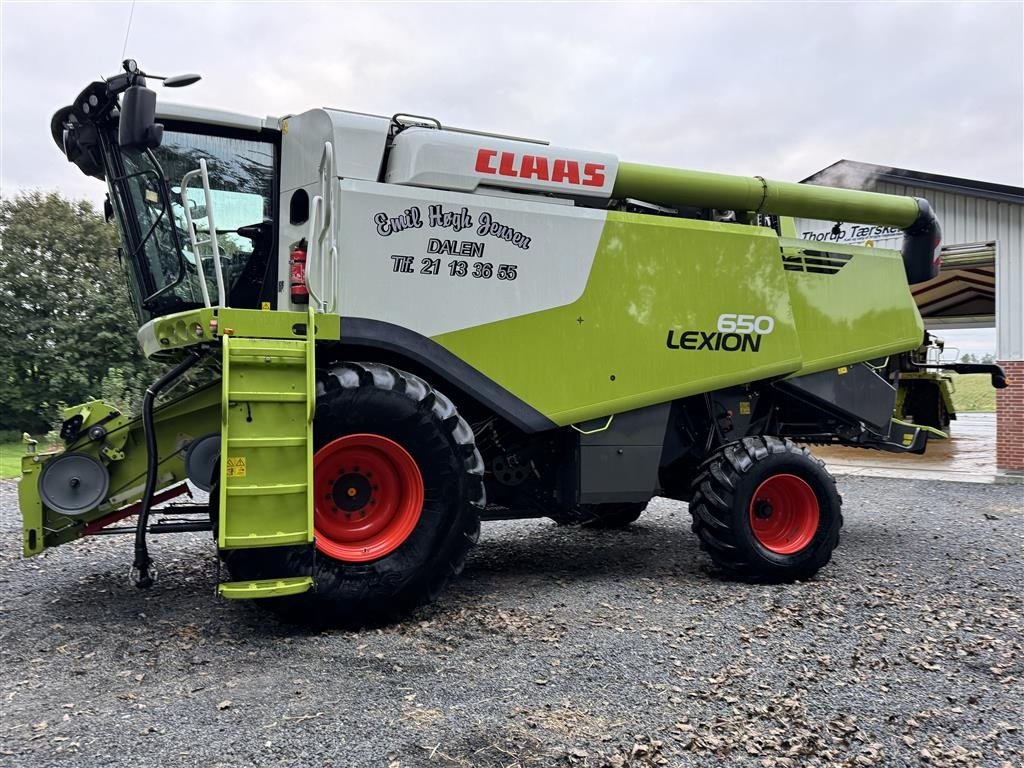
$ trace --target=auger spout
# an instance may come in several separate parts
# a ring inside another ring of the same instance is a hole
[[[905,236],[902,250],[908,281],[913,284],[930,279],[937,274],[939,266],[938,249],[941,239],[940,226],[925,199],[770,180],[759,177],[747,177],[620,162],[612,197],[630,197],[661,203],[772,214],[813,219],[898,227],[904,230]]]

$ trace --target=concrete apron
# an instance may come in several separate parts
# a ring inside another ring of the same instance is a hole
[[[833,474],[893,478],[981,483],[1024,483],[1024,473],[1012,473],[996,470],[996,419],[994,413],[960,413],[951,426],[950,440],[930,440],[925,455],[897,454],[873,450],[839,447],[810,446],[814,454],[824,460]]]

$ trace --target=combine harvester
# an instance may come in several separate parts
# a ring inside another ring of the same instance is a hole
[[[20,494],[26,556],[89,535],[121,531],[135,536],[134,580],[145,588],[153,580],[147,533],[211,530],[229,575],[217,588],[224,598],[255,598],[314,618],[397,616],[432,598],[460,571],[485,519],[540,517],[597,527],[628,525],[655,494],[689,502],[695,534],[720,569],[745,581],[776,582],[809,578],[830,560],[843,521],[835,481],[802,444],[835,443],[894,451],[923,452],[928,434],[891,419],[899,368],[884,361],[920,346],[925,331],[908,286],[936,275],[940,229],[925,200],[625,163],[613,156],[447,126],[428,118],[315,109],[277,120],[174,105],[160,106],[134,61],[122,73],[90,85],[53,119],[53,136],[71,162],[109,186],[108,215],[117,221],[142,350],[169,370],[149,388],[139,416],[95,400],[65,411],[60,454],[26,456]],[[791,216],[900,227],[906,232],[902,252],[798,241]],[[153,506],[186,491],[185,479],[210,493],[209,505]],[[206,382],[165,394],[190,371],[205,371]],[[164,79],[164,86],[189,85],[197,75]]]

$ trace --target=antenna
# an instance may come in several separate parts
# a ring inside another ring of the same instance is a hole
[[[126,30],[121,58],[123,61],[126,52],[134,13],[135,3],[136,0],[132,0],[131,4],[129,17]]]

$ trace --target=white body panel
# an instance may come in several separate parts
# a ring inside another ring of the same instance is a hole
[[[313,109],[298,115],[290,116],[281,120],[282,139],[281,190],[285,192],[319,181],[318,169],[325,142],[330,142],[334,150],[334,168],[336,176],[377,181],[380,175],[390,122],[388,118],[338,110]]]
[[[607,215],[603,211],[514,199],[454,193],[353,180],[338,181],[337,212],[339,267],[336,273],[337,311],[343,316],[376,319],[405,327],[428,337],[568,304],[583,295]]]
[[[619,161],[614,155],[563,148],[482,135],[424,128],[408,128],[394,138],[384,181],[391,183],[472,192],[482,185],[579,197],[610,198]]]
[[[279,126],[278,118],[270,117],[263,118],[221,110],[164,101],[160,99],[157,104],[156,116],[157,120],[174,120],[252,131],[267,129],[277,130]]]

